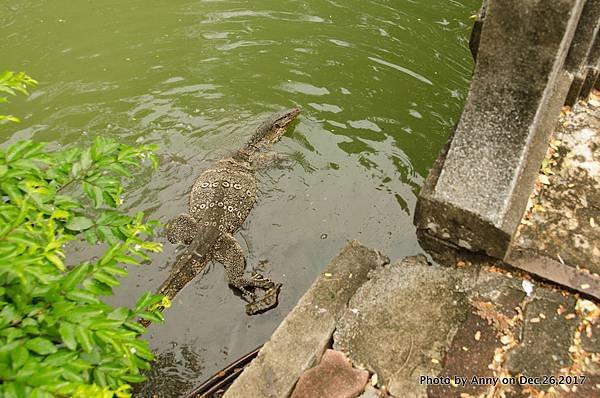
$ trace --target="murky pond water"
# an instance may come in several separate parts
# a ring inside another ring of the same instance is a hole
[[[279,307],[263,315],[246,317],[242,301],[226,285],[222,268],[218,263],[182,291],[166,314],[166,324],[151,327],[148,337],[163,363],[156,370],[155,393],[174,397],[264,341],[331,258],[352,237],[395,258],[419,252],[411,220],[418,189],[459,114],[466,94],[472,63],[466,46],[471,16],[478,8],[479,0],[368,0],[282,1],[176,0],[166,1],[16,0],[0,3],[0,69],[25,70],[42,83],[28,99],[17,99],[3,109],[23,117],[21,125],[1,126],[1,141],[29,138],[54,142],[56,146],[86,144],[96,135],[111,136],[128,143],[154,143],[159,146],[160,168],[155,174],[148,171],[129,182],[125,202],[131,211],[143,210],[162,222],[187,209],[187,195],[196,176],[221,156],[240,146],[265,115],[297,104],[304,108],[299,122],[275,148],[288,157],[287,167],[275,167],[259,174],[262,195],[238,237],[248,255],[249,269],[265,258],[271,263],[264,272],[284,284]],[[156,289],[168,273],[177,249],[168,243],[151,265],[132,270],[112,301],[130,305],[143,291]]]

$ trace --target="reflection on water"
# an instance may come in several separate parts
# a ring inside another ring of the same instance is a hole
[[[149,381],[134,386],[134,396],[152,398],[156,396],[177,398],[181,393],[191,389],[195,386],[194,382],[196,375],[202,372],[204,368],[202,355],[194,351],[194,349],[188,346],[179,346],[174,342],[171,348],[159,354],[153,363],[152,369],[145,373]]]
[[[16,0],[0,4],[0,69],[25,70],[42,83],[31,97],[17,99],[4,110],[23,117],[21,125],[2,126],[2,140],[31,139],[52,141],[55,148],[89,142],[97,135],[107,135],[128,143],[156,143],[161,164],[157,173],[148,171],[129,181],[125,199],[130,211],[142,210],[164,222],[187,208],[187,195],[196,176],[221,156],[240,146],[265,115],[296,105],[304,107],[299,122],[274,149],[288,157],[280,165],[259,174],[261,196],[239,236],[251,268],[264,258],[270,261],[269,277],[284,283],[279,308],[262,315],[247,318],[240,299],[226,286],[221,265],[216,265],[182,292],[166,315],[167,325],[152,326],[148,337],[159,354],[169,351],[172,341],[202,355],[203,367],[190,371],[185,361],[173,364],[194,384],[264,341],[330,259],[351,238],[380,249],[393,258],[419,252],[411,220],[418,190],[459,114],[466,93],[472,65],[467,48],[470,15],[478,8],[479,0],[417,0],[277,1],[273,0],[233,1],[172,0],[168,2],[126,1]],[[155,256],[151,265],[133,270],[113,301],[130,305],[141,292],[155,289],[167,275],[177,249],[167,243],[164,252]]]

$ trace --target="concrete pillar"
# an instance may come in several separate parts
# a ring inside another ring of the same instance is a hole
[[[587,100],[592,91],[597,84],[600,67],[600,33],[598,33],[595,38],[593,45],[588,55],[587,64],[585,68],[585,79],[582,85],[579,95],[579,99]]]
[[[593,67],[586,67],[586,76],[581,88],[579,95],[579,98],[583,100],[587,100],[593,89],[598,79],[599,73],[599,69],[600,65]]]
[[[600,0],[587,0],[582,11],[580,19],[570,48],[565,63],[566,70],[572,73],[580,73],[585,66],[589,65],[588,58],[599,29],[600,29]]]
[[[600,0],[587,0],[585,4],[570,48],[565,61],[565,69],[569,72],[573,73],[573,80],[565,101],[565,105],[572,106],[581,98],[587,98],[590,92],[590,81],[587,79],[589,66],[594,64],[595,62],[590,63],[595,48],[598,44],[598,32],[600,28]],[[582,90],[585,82],[586,90]]]
[[[565,101],[565,105],[572,107],[577,103],[583,85],[586,79],[585,74],[577,73],[574,77],[566,97]]]
[[[476,65],[468,99],[446,156],[440,159],[438,172],[431,172],[420,194],[415,215],[416,228],[427,234],[473,251],[481,251],[498,258],[503,258],[513,234],[520,221],[546,149],[549,137],[572,80],[572,74],[565,72],[564,65],[585,1],[581,0],[489,0],[485,21],[482,30]]]

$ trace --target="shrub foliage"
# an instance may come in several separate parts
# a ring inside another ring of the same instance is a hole
[[[0,73],[0,103],[7,103],[9,98],[5,95],[10,95],[14,96],[18,93],[28,95],[27,88],[30,87],[35,87],[38,82],[23,72],[3,71],[5,72]],[[20,122],[17,117],[10,115],[0,115],[0,122],[6,120],[14,122]]]
[[[74,148],[57,151],[47,151],[44,144],[27,141],[16,142],[0,152],[0,397],[126,397],[130,395],[130,383],[142,381],[141,371],[149,368],[153,356],[146,342],[138,338],[146,329],[135,321],[139,318],[157,322],[163,319],[157,306],[169,306],[168,300],[164,297],[147,293],[140,298],[134,308],[114,307],[103,302],[102,296],[110,295],[120,278],[127,275],[126,264],[138,265],[149,260],[149,253],[161,251],[161,244],[150,242],[156,222],[145,222],[142,212],[130,217],[121,209],[122,179],[131,176],[131,171],[148,160],[157,165],[151,146],[133,147],[98,137],[87,149]],[[97,246],[96,251],[105,249],[99,257],[70,265],[65,255],[70,245]]]

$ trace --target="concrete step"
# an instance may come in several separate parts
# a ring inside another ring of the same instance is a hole
[[[559,397],[600,396],[600,308],[594,303],[571,293],[533,281],[524,274],[512,274],[485,262],[472,263],[461,259],[454,267],[431,266],[423,255],[408,257],[390,264],[384,256],[353,241],[334,258],[294,309],[285,319],[255,360],[232,385],[224,397],[288,397],[293,393],[303,397],[310,391],[328,396],[336,391],[348,398],[356,397],[360,392],[355,386],[366,382],[365,372],[353,372],[349,366],[369,372],[370,381],[363,393],[363,397],[436,397],[505,396],[516,397],[537,396],[542,392]],[[325,349],[335,349],[334,367],[318,365]],[[351,380],[347,389],[332,388],[342,380]],[[293,392],[300,377],[299,392]]]
[[[290,313],[285,318],[269,340],[263,347],[256,358],[235,381],[225,394],[223,398],[272,397],[289,397],[298,379],[303,372],[318,363],[325,349],[329,347],[337,322],[344,311],[349,300],[357,289],[368,277],[369,272],[390,261],[376,251],[365,247],[356,241],[351,241],[328,265]]]

